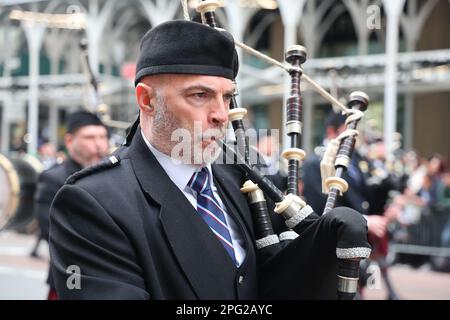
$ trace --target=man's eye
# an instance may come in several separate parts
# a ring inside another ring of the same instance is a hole
[[[229,94],[231,95],[225,95],[224,97],[226,101],[230,101],[233,97],[233,95]]]
[[[206,98],[207,94],[204,92],[197,92],[193,94],[194,97],[199,98]]]

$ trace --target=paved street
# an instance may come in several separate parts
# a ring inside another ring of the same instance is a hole
[[[406,265],[395,265],[389,269],[389,276],[393,286],[400,299],[407,300],[450,300],[450,273],[432,272],[427,264],[418,269],[414,269]],[[377,289],[365,289],[365,299],[372,300],[381,300],[387,298],[387,292],[385,284],[381,281],[381,288]]]
[[[0,300],[23,299],[41,300],[46,298],[48,289],[46,283],[48,263],[48,247],[46,243],[41,242],[39,250],[40,259],[32,258],[29,255],[34,245],[35,241],[34,236],[21,235],[10,232],[2,232],[0,235]]]
[[[47,276],[48,258],[48,248],[47,244],[42,242],[39,249],[41,259],[31,258],[29,255],[35,242],[34,236],[21,235],[10,232],[4,232],[0,234],[0,300],[11,299],[45,299],[48,290],[45,281]],[[445,273],[433,272],[425,265],[418,269],[414,269],[406,265],[396,265],[390,269],[389,274],[393,285],[401,299],[441,299],[450,300],[450,273]],[[365,299],[378,300],[383,299],[387,296],[384,283],[381,282],[379,288],[375,289],[367,289],[365,292]]]

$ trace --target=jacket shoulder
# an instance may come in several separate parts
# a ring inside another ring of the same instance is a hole
[[[73,174],[66,179],[66,184],[74,184],[78,181],[86,177],[91,176],[97,173],[105,171],[115,167],[119,165],[121,160],[119,155],[114,155],[114,154],[104,159],[98,163],[92,166],[87,167]]]
[[[59,163],[54,165],[48,169],[42,172],[39,176],[39,181],[43,182],[46,181],[50,181],[53,183],[59,182],[57,183],[63,184],[67,177],[63,163]]]

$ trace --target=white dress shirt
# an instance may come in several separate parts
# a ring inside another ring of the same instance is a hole
[[[180,190],[193,206],[196,211],[197,209],[197,197],[196,192],[189,187],[188,183],[194,173],[201,170],[201,167],[197,165],[191,165],[175,163],[172,158],[153,147],[141,131],[142,136],[146,144],[164,170],[172,181]],[[238,266],[240,266],[244,260],[246,253],[244,247],[244,240],[238,231],[238,227],[232,218],[226,212],[225,217],[232,241]],[[217,191],[212,175],[211,163],[207,165],[209,175],[209,179],[214,196],[218,200],[221,207],[225,209],[225,207]]]

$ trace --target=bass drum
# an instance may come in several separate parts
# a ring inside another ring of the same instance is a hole
[[[0,230],[8,229],[20,232],[28,232],[30,224],[33,220],[34,195],[36,188],[38,176],[43,169],[41,162],[33,156],[27,155],[8,158],[0,153]]]

